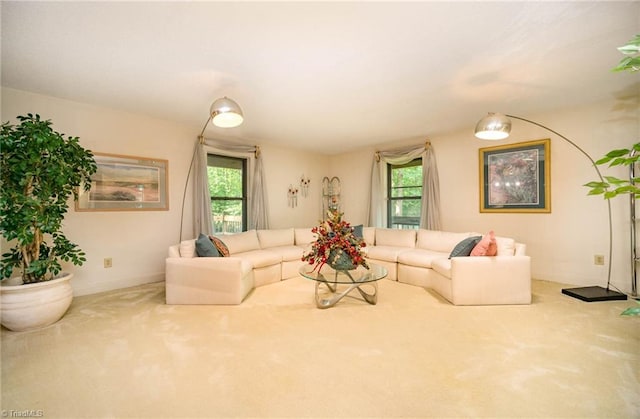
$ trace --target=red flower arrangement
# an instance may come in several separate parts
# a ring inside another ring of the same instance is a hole
[[[334,267],[346,263],[353,266],[349,269],[353,269],[358,266],[369,268],[362,249],[366,244],[363,239],[355,236],[353,227],[347,222],[342,220],[343,213],[336,210],[329,210],[327,213],[328,217],[326,221],[322,222],[319,226],[312,228],[312,232],[317,234],[317,240],[313,242],[311,250],[307,253],[303,255],[302,260],[307,262],[311,265],[315,265],[314,269],[320,270],[324,264]]]

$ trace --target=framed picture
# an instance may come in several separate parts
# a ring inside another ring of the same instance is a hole
[[[168,160],[111,154],[93,153],[97,164],[97,171],[91,178],[91,189],[87,192],[80,188],[79,198],[76,202],[76,211],[133,211],[168,210]]]
[[[480,212],[495,212],[550,213],[550,139],[538,140],[484,148],[479,149],[480,189]]]

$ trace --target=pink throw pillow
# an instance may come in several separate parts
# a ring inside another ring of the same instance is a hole
[[[497,246],[494,231],[490,231],[489,233],[484,236],[481,240],[473,249],[470,256],[495,256],[497,253]]]

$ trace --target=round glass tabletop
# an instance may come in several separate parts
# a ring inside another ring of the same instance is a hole
[[[329,282],[339,284],[347,284],[373,282],[377,281],[387,276],[387,269],[379,265],[369,263],[369,270],[359,265],[356,269],[350,270],[335,270],[325,263],[319,271],[314,265],[306,264],[300,267],[299,272],[305,278],[321,282]]]

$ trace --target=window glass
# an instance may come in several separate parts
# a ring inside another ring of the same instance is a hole
[[[247,199],[246,159],[219,155],[209,154],[207,163],[208,181],[211,198],[212,220],[215,232],[225,234],[246,231],[247,221],[246,215]]]
[[[404,165],[388,165],[388,198],[387,219],[389,228],[408,229],[418,229],[420,222],[422,190],[422,159],[416,159]]]

